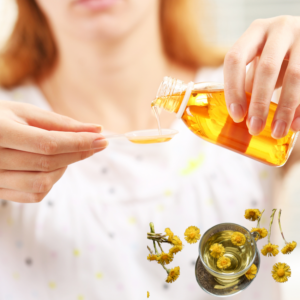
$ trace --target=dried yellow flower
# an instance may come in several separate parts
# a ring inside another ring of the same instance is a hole
[[[260,238],[259,239],[265,238],[268,234],[268,231],[264,228],[252,228],[251,232],[258,232],[260,234]]]
[[[242,233],[238,232],[234,232],[231,237],[231,242],[235,245],[240,246],[244,245],[246,241],[246,237]]]
[[[247,209],[245,212],[245,218],[251,220],[251,221],[255,221],[261,216],[261,212],[257,209]]]
[[[171,254],[175,254],[181,251],[183,247],[182,245],[174,245],[171,249],[170,247],[169,253]]]
[[[257,266],[254,264],[252,264],[252,265],[249,269],[245,274],[245,275],[248,280],[250,280],[254,279],[257,273]]]
[[[169,229],[171,228],[167,228],[166,227],[165,232],[168,237],[168,241],[170,241],[171,242],[174,236],[174,233]]]
[[[219,269],[223,269],[222,270],[227,268],[231,266],[231,260],[227,257],[223,256],[219,258],[217,262],[217,266]]]
[[[180,267],[176,267],[168,271],[168,276],[166,280],[167,283],[171,283],[173,282],[179,277],[180,273]]]
[[[157,259],[157,255],[153,254],[149,254],[147,257],[147,260],[152,261],[156,261]]]
[[[195,243],[199,240],[201,235],[200,234],[200,229],[194,226],[191,226],[187,228],[184,234],[185,235],[185,239],[189,244]]]
[[[297,243],[293,241],[294,242],[290,243],[286,244],[286,246],[280,251],[284,254],[289,254],[296,248],[297,244]]]
[[[261,253],[265,256],[276,256],[279,252],[279,250],[277,249],[279,246],[271,244],[272,243],[269,243],[263,247],[261,251]]]
[[[147,298],[151,297],[150,296],[150,294],[148,290],[147,292]]]
[[[158,262],[164,264],[170,264],[168,263],[172,262],[173,258],[173,255],[169,253],[161,252],[163,253],[158,254],[157,259]]]
[[[174,236],[171,242],[174,246],[175,245],[182,246],[182,242],[179,238],[178,236]]]
[[[278,263],[273,266],[272,275],[272,277],[278,282],[282,283],[288,281],[288,277],[291,277],[291,270],[289,266],[287,264],[283,263]]]
[[[224,255],[225,251],[225,248],[220,244],[216,243],[212,245],[209,249],[211,251],[210,255],[215,258],[218,258]]]

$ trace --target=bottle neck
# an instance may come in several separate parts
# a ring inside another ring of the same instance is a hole
[[[177,113],[180,107],[186,91],[187,85],[183,83],[183,81],[171,78],[172,77],[165,77],[162,83],[161,83],[157,93],[156,98],[152,103],[152,106],[158,107],[170,112],[175,113]]]

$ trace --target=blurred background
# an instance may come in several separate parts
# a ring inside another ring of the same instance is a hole
[[[204,16],[201,14],[200,26],[202,27],[204,36],[210,44],[222,47],[229,47],[233,44],[255,19],[272,17],[280,15],[293,15],[300,16],[300,0],[205,0],[207,5]],[[298,242],[299,246],[292,254],[288,256],[278,255],[278,261],[286,263],[291,266],[292,272],[292,276],[287,283],[280,285],[282,292],[282,300],[294,300],[299,299],[299,294],[300,288],[298,282],[300,278],[300,243],[299,225],[300,211],[300,162],[289,171],[285,177],[284,184],[277,189],[275,202],[276,208],[282,208],[283,212],[282,217],[282,224],[286,239],[290,242],[294,240]],[[0,48],[4,45],[13,27],[17,15],[16,6],[14,0],[0,0]],[[282,248],[283,242],[278,233],[276,243]],[[278,232],[278,225],[276,219],[273,225],[273,230]],[[213,20],[214,28],[212,28],[212,22]]]

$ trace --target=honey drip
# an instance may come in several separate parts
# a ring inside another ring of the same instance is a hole
[[[277,106],[274,102],[270,104],[269,112],[264,130],[257,136],[250,136],[246,123],[247,115],[242,123],[235,123],[229,115],[226,105],[224,94],[224,90],[193,90],[186,107],[182,116],[183,121],[191,131],[203,139],[214,144],[218,145],[244,155],[269,165],[274,166],[280,166],[284,164],[288,158],[291,149],[296,136],[290,129],[286,137],[277,140],[271,137],[271,125]],[[177,113],[181,104],[185,93],[183,92],[158,98],[153,101],[152,106],[161,107],[171,112]],[[247,102],[249,106],[251,97],[251,93],[246,93]]]

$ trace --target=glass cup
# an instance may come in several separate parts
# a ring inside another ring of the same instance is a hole
[[[199,285],[207,292],[216,296],[226,296],[234,294],[246,288],[251,282],[243,275],[249,270],[254,262],[259,269],[260,259],[256,244],[256,240],[259,235],[257,232],[252,233],[247,229],[240,225],[232,223],[221,223],[211,228],[204,233],[199,243],[199,257],[196,266],[196,278]],[[249,258],[249,262],[246,267],[238,272],[227,272],[217,271],[213,269],[208,265],[205,257],[204,256],[204,251],[206,244],[213,235],[225,231],[241,232],[245,236],[249,246],[248,250],[251,254]],[[203,274],[207,272],[207,275]]]

